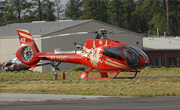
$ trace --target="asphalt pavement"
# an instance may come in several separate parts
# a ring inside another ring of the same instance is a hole
[[[9,101],[7,102],[18,101],[32,101],[30,102],[37,101],[43,101],[56,100],[60,101],[61,100],[69,100],[80,99],[78,100],[83,99],[95,99],[100,98],[111,97],[109,96],[97,96],[81,95],[65,95],[49,94],[21,94],[5,93],[0,93],[0,102],[5,102]]]
[[[1,94],[0,110],[61,110],[111,110],[180,110],[180,96],[169,96],[149,97],[114,97],[116,98],[109,97],[99,96],[95,96],[67,95],[59,95],[39,94],[7,94],[1,93],[0,96]]]

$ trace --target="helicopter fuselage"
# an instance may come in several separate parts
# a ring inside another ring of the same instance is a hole
[[[45,52],[40,52],[38,56],[42,59],[40,60],[49,60],[63,62],[79,64],[82,64],[98,70],[116,71],[129,70],[136,68],[140,68],[149,64],[149,60],[146,54],[144,53],[139,49],[137,47],[129,46],[123,43],[109,39],[88,39],[83,47],[83,49],[78,51],[65,51]]]

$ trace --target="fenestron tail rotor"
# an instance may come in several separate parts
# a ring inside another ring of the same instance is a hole
[[[33,52],[31,48],[32,47],[26,46],[22,48],[21,53],[21,57],[23,61],[27,62],[31,61],[33,56]]]

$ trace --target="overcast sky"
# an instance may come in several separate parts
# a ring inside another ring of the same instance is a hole
[[[68,1],[70,0],[68,0],[61,0],[61,2],[64,6],[67,2]]]

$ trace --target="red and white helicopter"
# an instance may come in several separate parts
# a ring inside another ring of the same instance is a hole
[[[83,49],[76,51],[77,50],[71,51],[61,51],[57,49],[53,52],[40,52],[28,30],[18,29],[18,33],[20,42],[20,46],[16,53],[16,57],[28,67],[35,67],[40,60],[48,60],[61,62],[65,62],[78,64],[82,64],[87,66],[91,68],[90,69],[83,71],[81,75],[81,79],[117,79],[132,78],[136,77],[137,73],[138,73],[137,69],[147,67],[149,64],[149,60],[147,55],[140,49],[136,47],[127,45],[121,42],[110,39],[106,39],[106,34],[108,33],[112,33],[114,32],[109,32],[105,29],[100,29],[99,32],[95,31],[94,33],[98,34],[97,35],[95,39],[87,39],[85,44],[83,45],[78,45],[76,46]],[[135,75],[132,77],[117,77],[118,74],[123,71],[135,72]],[[45,37],[44,37],[40,39],[45,39],[55,37],[71,35],[80,34],[86,34],[91,33],[93,32],[77,32],[79,33],[60,34],[60,35]],[[90,72],[98,72],[101,74],[101,78],[88,78],[89,71]],[[108,73],[117,73],[112,77],[108,77]]]

